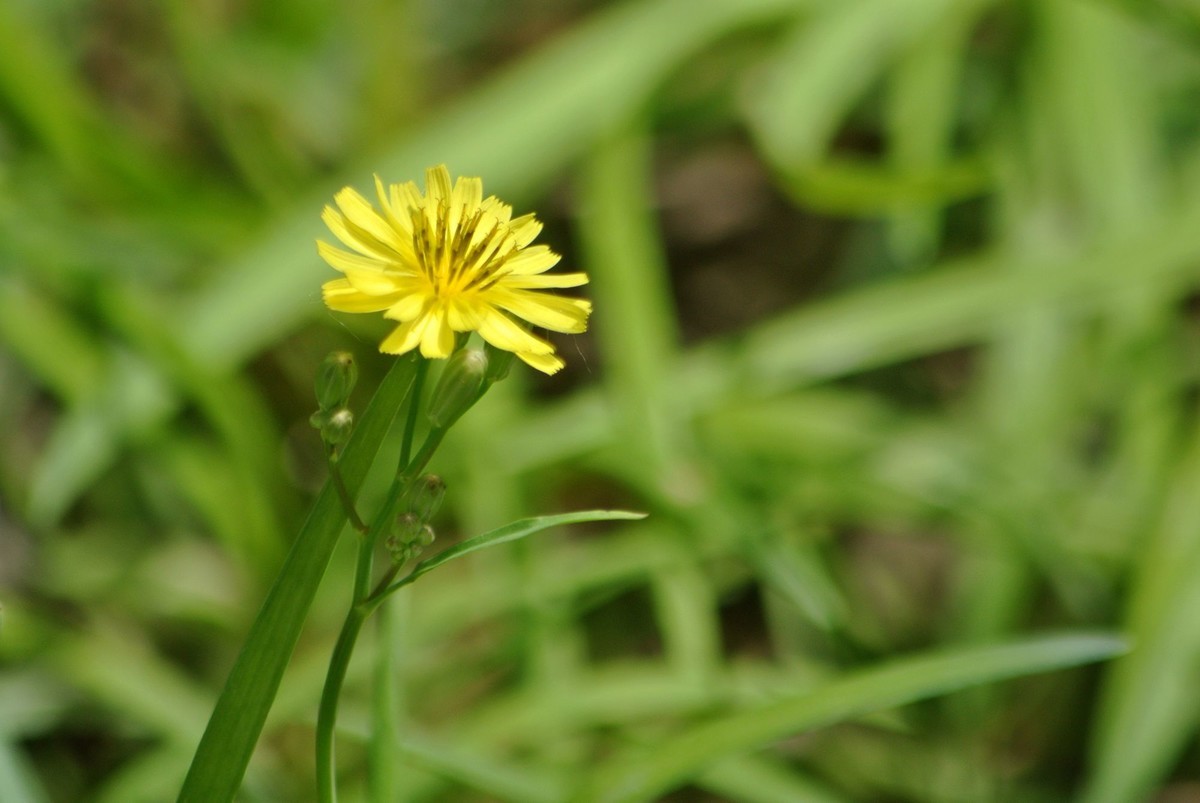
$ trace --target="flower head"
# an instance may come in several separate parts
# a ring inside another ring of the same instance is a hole
[[[536,369],[552,375],[564,365],[549,342],[532,334],[515,319],[559,333],[584,332],[591,305],[589,300],[557,296],[544,290],[581,286],[588,281],[585,273],[546,274],[561,258],[544,245],[530,246],[542,227],[532,214],[513,218],[511,207],[492,196],[483,199],[481,179],[461,176],[452,187],[448,169],[443,165],[428,169],[423,195],[414,182],[387,186],[376,176],[379,210],[353,188],[346,187],[334,196],[338,209],[326,205],[322,219],[348,251],[318,240],[318,253],[344,277],[323,284],[324,301],[331,309],[347,312],[381,312],[399,325],[381,342],[380,351],[399,355],[418,347],[426,358],[447,358],[456,348],[456,333],[475,331],[494,347],[511,352]]]

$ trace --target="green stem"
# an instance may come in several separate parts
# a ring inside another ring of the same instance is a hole
[[[331,656],[329,668],[319,705],[316,734],[316,770],[318,803],[337,803],[334,749],[334,737],[339,697],[353,650],[363,624],[369,614],[368,609],[355,605],[350,608]]]
[[[334,648],[319,706],[316,735],[316,765],[318,800],[322,803],[336,803],[336,769],[334,747],[338,703],[349,661],[364,621],[385,599],[369,592],[376,542],[389,527],[397,505],[407,494],[411,483],[429,461],[446,433],[444,429],[431,430],[417,455],[410,459],[412,442],[421,401],[421,391],[428,368],[428,361],[422,359],[417,363],[411,392],[408,398],[408,408],[400,461],[401,470],[396,475],[387,493],[386,500],[370,526],[359,529],[365,535],[359,544],[351,606]],[[393,564],[385,574],[382,582],[375,590],[385,588],[400,568]]]
[[[327,463],[331,481],[335,489],[349,521],[356,531],[364,536],[368,531],[368,527],[358,515],[354,501],[350,494],[342,476],[335,447],[328,447],[327,452]]]
[[[389,587],[402,566],[397,565],[393,565],[380,579],[364,603],[371,610],[396,589]]]
[[[234,799],[308,611],[347,518],[330,482],[318,499],[292,547],[251,628],[243,648],[220,695],[179,794],[179,803],[226,803]],[[392,422],[408,398],[414,376],[414,358],[398,359],[381,384],[339,460],[346,482],[353,487],[361,483]]]
[[[375,620],[377,627],[377,641],[372,712],[372,730],[368,761],[368,800],[372,803],[393,803],[397,800],[395,771],[398,739],[396,718],[397,690],[395,648],[397,610],[394,603],[381,605]]]
[[[399,465],[402,470],[407,468],[410,459],[416,424],[425,379],[427,375],[430,361],[423,358],[417,363],[413,392],[410,398],[407,417],[403,437]]]
[[[406,476],[415,478],[423,470],[442,441],[447,431],[445,428],[435,428],[429,432],[420,450],[404,468],[402,473]]]

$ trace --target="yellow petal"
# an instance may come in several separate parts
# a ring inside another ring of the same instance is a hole
[[[387,309],[399,300],[399,295],[367,295],[354,288],[347,279],[342,278],[328,281],[322,287],[323,299],[327,306],[335,311],[357,313],[378,312]]]
[[[528,214],[510,221],[509,227],[518,247],[522,248],[532,242],[542,230],[542,225],[533,214]]]
[[[481,316],[476,308],[478,305],[460,297],[449,302],[446,309],[447,320],[453,330],[457,332],[474,331],[478,329]]]
[[[493,215],[487,212],[481,212],[478,220],[472,233],[472,237],[468,245],[468,251],[479,249],[489,238],[495,237],[498,227],[502,226],[499,220]]]
[[[402,184],[392,184],[389,189],[392,207],[398,216],[406,216],[410,218],[413,210],[420,208],[423,202],[423,196],[415,183],[411,181]]]
[[[506,224],[511,220],[512,214],[512,207],[494,196],[490,196],[481,203],[480,208],[485,212],[493,216],[502,224]]]
[[[380,346],[380,351],[384,353],[397,354],[403,354],[413,349],[420,342],[428,317],[426,316],[398,325],[384,340]]]
[[[435,202],[435,206],[450,199],[451,195],[451,186],[449,173],[446,165],[441,164],[426,170],[426,197],[431,201]]]
[[[335,194],[335,201],[348,222],[364,232],[391,250],[398,253],[406,247],[405,242],[396,231],[363,196],[351,187],[347,187]]]
[[[527,352],[517,352],[516,356],[532,367],[549,375],[553,375],[565,366],[565,362],[555,354],[535,354]]]
[[[368,233],[352,225],[342,214],[332,207],[326,206],[322,213],[322,220],[330,230],[342,243],[360,253],[381,262],[390,262],[395,260],[397,256],[393,251]]]
[[[558,263],[561,257],[544,245],[539,245],[523,249],[505,262],[505,267],[511,274],[528,275],[539,274],[549,269]]]
[[[454,349],[455,339],[454,332],[447,322],[444,310],[436,309],[423,319],[427,322],[424,328],[421,341],[421,354],[427,358],[448,358]]]
[[[576,287],[586,284],[589,280],[587,275],[581,272],[571,273],[528,275],[508,275],[500,279],[499,285],[507,289],[539,289]]]
[[[375,179],[377,197],[385,218],[389,225],[397,231],[398,237],[404,248],[397,250],[405,259],[411,262],[415,262],[415,254],[412,250],[412,222],[410,213],[406,207],[395,205],[396,195],[395,191],[396,185],[389,191],[380,177],[376,174]]]
[[[409,321],[421,317],[430,305],[432,300],[428,293],[419,291],[407,293],[397,297],[396,301],[384,314],[385,318],[402,322]]]
[[[455,184],[452,197],[452,204],[464,210],[467,214],[471,214],[478,209],[482,201],[482,180],[477,177],[459,177]]]
[[[384,265],[373,259],[344,251],[321,241],[317,242],[319,254],[333,267],[343,272],[356,289],[369,295],[380,295],[405,291],[405,286],[410,285],[415,277],[386,270]]]
[[[533,325],[564,333],[578,333],[586,331],[587,318],[591,310],[591,302],[585,299],[568,298],[530,291],[508,291],[500,288],[496,288],[486,294],[489,301]]]
[[[497,348],[514,352],[528,352],[534,354],[551,354],[554,349],[552,345],[534,336],[514,322],[499,310],[488,307],[481,312],[477,330],[483,338]]]

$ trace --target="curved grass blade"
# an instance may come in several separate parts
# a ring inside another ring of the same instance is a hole
[[[1110,634],[1078,633],[1034,638],[1006,644],[961,648],[899,660],[881,667],[864,670],[766,706],[741,711],[704,722],[650,747],[623,753],[597,767],[592,782],[576,800],[580,803],[630,803],[655,799],[724,758],[752,751],[789,735],[973,686],[1103,660],[1121,654],[1128,648],[1123,640]]]
[[[466,540],[430,558],[418,563],[410,573],[389,587],[387,594],[413,582],[421,576],[446,563],[481,549],[517,540],[552,527],[568,524],[612,520],[635,520],[645,518],[647,514],[624,511],[592,510],[562,514],[536,517],[519,520]]]

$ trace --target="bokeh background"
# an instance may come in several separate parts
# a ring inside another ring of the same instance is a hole
[[[1200,6],[1190,0],[567,0],[163,0],[2,0],[0,25],[0,801],[133,803],[172,800],[219,688],[324,472],[309,416],[313,368],[330,348],[350,349],[363,365],[359,410],[388,363],[375,349],[384,321],[324,311],[318,284],[334,274],[315,257],[321,207],[341,185],[416,179],[439,161],[548,223],[542,239],[592,276],[592,332],[557,341],[570,366],[553,379],[520,368],[462,421],[434,466],[450,484],[441,544],[527,515],[606,505],[650,511],[646,522],[567,529],[480,554],[425,579],[396,607],[402,801],[561,801],[577,776],[620,747],[666,739],[690,723],[900,657],[1067,628],[1127,632],[1135,649],[1110,663],[1008,682],[821,729],[712,764],[671,801],[1200,801],[1200,432],[1196,415],[1200,343]],[[335,555],[246,780],[244,801],[303,801],[311,797],[313,719],[325,664],[349,595],[351,548]],[[374,645],[367,639],[350,671],[338,744],[344,799],[361,800]]]

